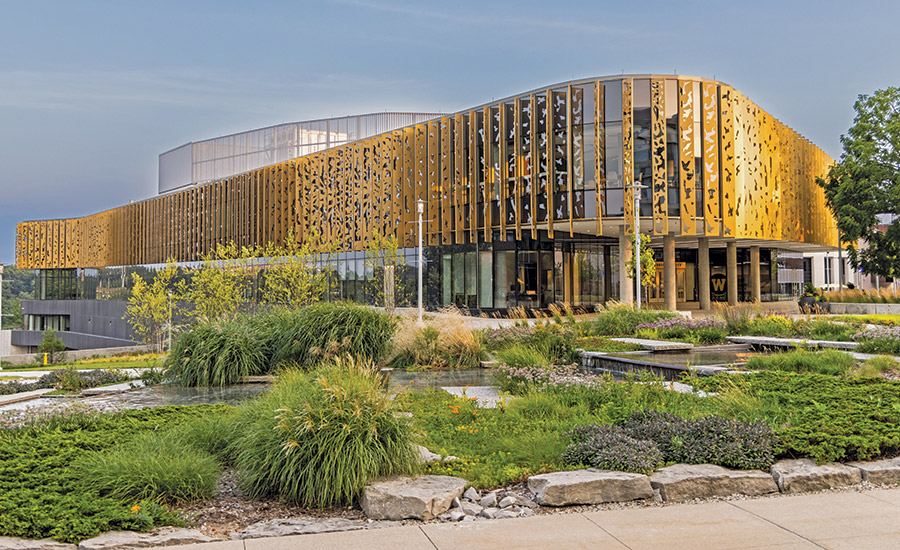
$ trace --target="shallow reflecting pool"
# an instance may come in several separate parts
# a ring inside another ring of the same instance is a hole
[[[762,355],[769,355],[765,352],[753,351],[747,349],[739,350],[721,350],[717,351],[713,349],[708,351],[700,350],[669,352],[644,352],[614,353],[606,354],[613,357],[684,367],[695,366],[739,365],[745,363],[754,357]]]
[[[33,408],[56,407],[74,403],[81,403],[96,409],[133,409],[169,405],[188,405],[221,403],[236,404],[265,392],[271,385],[265,384],[247,384],[228,386],[221,388],[189,388],[167,384],[160,384],[124,392],[79,398],[40,398],[29,401],[3,406],[0,410],[20,410]]]
[[[426,371],[412,371],[397,369],[382,371],[387,375],[389,388],[405,387],[415,389],[437,388],[448,386],[484,386],[495,385],[492,369],[476,368],[474,369],[445,369]]]

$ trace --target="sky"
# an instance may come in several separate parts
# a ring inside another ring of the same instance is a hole
[[[619,1],[485,1],[347,0],[314,2],[236,1],[0,1],[0,263],[14,262],[15,224],[24,220],[79,217],[156,195],[158,154],[185,143],[285,122],[381,111],[452,112],[564,80],[621,73],[671,73],[712,78],[728,83],[836,158],[841,154],[840,136],[852,125],[856,96],[900,84],[900,3],[894,1]]]

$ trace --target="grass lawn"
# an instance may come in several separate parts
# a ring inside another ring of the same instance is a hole
[[[159,367],[165,358],[165,354],[143,354],[141,355],[132,355],[83,359],[70,362],[64,362],[51,365],[34,364],[18,365],[3,363],[3,370],[14,371],[53,370],[74,367],[79,370],[102,369],[137,368]]]

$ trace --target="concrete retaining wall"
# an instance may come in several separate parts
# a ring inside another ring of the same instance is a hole
[[[88,358],[94,356],[108,357],[125,353],[141,353],[150,351],[148,346],[140,345],[142,346],[134,346],[106,348],[66,351],[66,360],[69,361]],[[0,361],[8,362],[16,365],[35,363],[37,354],[32,353],[30,354],[23,354],[9,355],[0,357]]]
[[[850,303],[828,302],[829,311],[834,314],[900,314],[900,304],[868,303]]]

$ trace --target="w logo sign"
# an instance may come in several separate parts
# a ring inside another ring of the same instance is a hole
[[[722,274],[716,274],[711,277],[711,289],[713,293],[718,294],[724,294],[726,291],[726,276]]]

